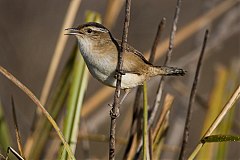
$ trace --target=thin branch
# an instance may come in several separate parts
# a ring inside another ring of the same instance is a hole
[[[165,60],[164,65],[168,65],[171,59],[172,54],[174,45],[174,41],[176,33],[178,20],[179,19],[180,9],[182,1],[183,0],[178,0],[177,3],[175,10],[174,18],[173,22],[172,29],[170,36],[169,45],[167,53],[167,56]]]
[[[18,149],[20,153],[21,157],[25,157],[23,152],[22,141],[21,143],[21,138],[18,126],[16,114],[14,101],[13,97],[11,97],[12,109],[14,124],[15,128],[15,132],[17,141]]]
[[[10,73],[4,68],[1,65],[0,68],[0,72],[7,78],[11,81],[25,93],[40,109],[42,112],[52,125],[56,131],[63,144],[69,155],[71,159],[75,159],[74,155],[73,155],[71,150],[68,144],[65,140],[61,131],[57,124],[51,116],[46,110],[39,100],[36,97],[29,89],[18,80]]]
[[[211,125],[202,138],[202,139],[207,136],[210,136],[213,132],[223,119],[226,115],[228,112],[239,98],[240,98],[240,85],[239,85],[233,94],[230,98],[229,100],[223,108],[222,110]],[[198,145],[197,145],[195,149],[192,153],[188,159],[191,160],[195,158],[197,154],[200,150],[204,144],[200,141]]]
[[[150,63],[153,63],[155,58],[157,47],[161,36],[164,28],[165,28],[166,20],[166,19],[167,18],[163,17],[158,26],[157,33],[154,40],[153,46],[152,46],[150,55],[149,60]]]
[[[161,77],[160,80],[158,87],[157,93],[156,96],[154,103],[154,105],[151,110],[151,112],[149,118],[149,128],[152,127],[154,121],[157,113],[158,107],[160,103],[162,95],[163,88],[164,84],[164,77]]]
[[[157,134],[159,133],[166,118],[167,114],[169,111],[171,109],[174,98],[171,94],[167,94],[164,101],[163,108],[160,114],[159,119],[156,125],[156,126],[153,131],[153,135],[152,135],[154,143],[155,143],[157,138]]]
[[[172,30],[170,34],[169,45],[166,58],[164,64],[164,66],[168,65],[171,59],[173,49],[174,45],[174,41],[176,33],[178,20],[179,18],[181,3],[183,1],[179,0],[178,0],[176,6],[174,17],[173,23],[172,26]],[[153,105],[149,120],[149,126],[150,128],[153,124],[154,120],[155,119],[158,108],[162,95],[162,93],[164,85],[164,77],[161,77],[158,87],[157,94],[154,104],[154,107]]]
[[[79,133],[78,138],[80,140],[96,141],[97,142],[107,142],[108,144],[109,140],[109,136],[108,136],[101,134],[95,134],[87,133],[89,134],[83,133]],[[126,145],[127,143],[127,139],[122,137],[118,137],[117,139],[116,137],[116,144],[121,145]]]
[[[116,141],[115,143],[116,129],[116,119],[119,115],[120,102],[119,97],[120,99],[121,80],[122,76],[123,55],[126,49],[127,45],[128,27],[129,27],[130,19],[130,12],[131,0],[126,0],[125,11],[125,18],[123,31],[121,47],[120,50],[118,49],[119,54],[118,55],[118,62],[116,72],[116,78],[117,78],[115,94],[114,93],[114,97],[113,108],[112,106],[110,117],[111,117],[110,132],[109,152],[109,158],[110,160],[114,160],[115,158],[115,147]]]
[[[187,113],[187,116],[185,124],[184,132],[183,136],[183,140],[181,149],[179,159],[183,160],[184,158],[185,160],[185,150],[188,140],[189,136],[190,120],[191,122],[192,112],[192,106],[195,100],[196,93],[197,89],[198,79],[199,81],[200,74],[203,58],[205,51],[206,46],[209,33],[209,32],[210,31],[206,30],[205,34],[202,48],[197,65],[196,72],[194,79],[193,85],[191,91],[189,101]]]

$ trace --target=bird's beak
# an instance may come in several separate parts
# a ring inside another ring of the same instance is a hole
[[[68,28],[64,30],[68,30],[70,32],[63,35],[76,35],[80,34],[79,30],[76,28]]]

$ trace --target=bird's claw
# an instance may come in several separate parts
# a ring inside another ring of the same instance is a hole
[[[120,116],[119,108],[118,107],[114,113],[113,109],[113,107],[110,111],[110,114],[111,118],[116,118]]]
[[[122,70],[120,70],[116,69],[116,73],[123,75],[125,75],[125,72]]]

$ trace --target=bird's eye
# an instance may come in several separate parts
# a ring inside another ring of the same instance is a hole
[[[92,33],[92,29],[89,28],[87,31],[88,33]]]

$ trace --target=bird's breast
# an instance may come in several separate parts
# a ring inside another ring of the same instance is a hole
[[[103,55],[103,54],[98,53],[94,52],[82,52],[81,50],[82,55],[87,66],[89,70],[93,77],[97,79],[102,82],[106,81],[107,80],[112,79],[114,75],[117,63],[115,62],[113,57],[108,55],[108,54]]]

